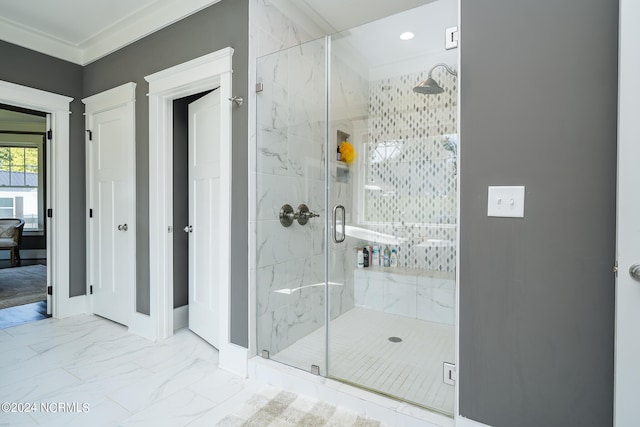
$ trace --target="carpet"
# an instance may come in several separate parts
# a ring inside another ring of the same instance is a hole
[[[256,394],[246,403],[240,411],[221,420],[217,425],[225,427],[264,427],[268,426],[277,427],[293,426],[306,427],[335,426],[346,427],[350,426],[357,427],[381,427],[381,423],[353,412],[322,402],[288,392],[280,391],[276,395],[262,394]]]
[[[47,271],[45,265],[29,265],[31,266],[16,267],[0,269],[0,309],[10,307],[46,300],[46,277]]]

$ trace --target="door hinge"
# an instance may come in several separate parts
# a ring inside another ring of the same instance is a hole
[[[51,129],[47,131],[47,140],[52,140],[53,136],[53,133]]]
[[[89,141],[92,141],[92,131],[90,130],[86,130],[86,132],[88,135]]]
[[[616,278],[618,277],[618,261],[616,260],[612,269],[613,273],[614,273]]]
[[[48,210],[47,208],[47,217],[49,218],[53,218],[53,211],[50,207]]]
[[[256,90],[255,88],[256,93],[262,92],[264,89],[263,83],[257,83],[256,86]]]
[[[93,287],[94,286],[90,285],[90,293],[92,296],[93,292]]]
[[[93,218],[93,210],[91,209],[89,209],[89,218]]]
[[[47,289],[47,295],[53,295],[53,288],[52,286],[48,286]]]

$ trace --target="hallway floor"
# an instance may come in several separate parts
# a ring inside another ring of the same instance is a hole
[[[47,305],[46,301],[39,302],[17,306],[0,309],[0,329],[8,328],[31,322],[45,319],[50,317],[47,313]]]
[[[225,419],[238,413],[259,395],[280,392],[257,381],[242,378],[217,368],[218,351],[185,328],[164,342],[154,343],[127,332],[125,327],[96,316],[80,315],[64,319],[48,319],[0,330],[0,402],[32,405],[21,413],[12,413],[4,403],[0,415],[0,425],[25,426],[102,426],[113,425],[194,426],[230,425]],[[63,410],[59,410],[57,404],[63,404]],[[49,412],[42,410],[43,403]]]

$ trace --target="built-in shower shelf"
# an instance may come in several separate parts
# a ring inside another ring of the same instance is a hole
[[[336,169],[336,178],[337,182],[342,183],[349,183],[350,181],[350,171],[347,163],[346,163],[342,161],[335,161],[337,162]]]

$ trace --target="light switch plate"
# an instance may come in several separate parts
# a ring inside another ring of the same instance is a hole
[[[523,218],[524,215],[525,186],[488,186],[488,206],[487,215],[491,217],[516,217]]]

